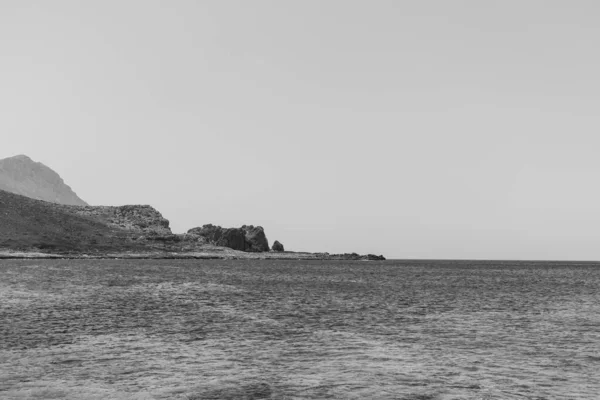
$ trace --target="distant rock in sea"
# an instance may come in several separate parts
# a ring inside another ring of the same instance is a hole
[[[24,155],[20,155],[0,160],[0,189],[9,192],[25,196],[31,198],[60,204],[84,206],[88,204],[80,199],[55,171],[41,163],[33,161],[32,159]]]
[[[284,251],[284,247],[282,243],[281,243],[277,240],[273,243],[272,248],[272,250],[278,252],[282,252]]]
[[[264,252],[269,250],[268,241],[262,227],[250,225],[245,225],[239,228],[224,228],[211,224],[208,224],[188,230],[187,235],[193,235],[202,238],[207,242],[214,245],[226,247],[236,250],[248,252]]]

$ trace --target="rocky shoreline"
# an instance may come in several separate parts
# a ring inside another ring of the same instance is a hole
[[[371,254],[361,255],[354,253],[335,254],[285,251],[283,243],[276,239],[271,247],[262,226],[246,225],[239,227],[226,227],[210,224],[192,228],[184,233],[175,233],[171,230],[169,221],[156,209],[149,205],[92,206],[77,197],[55,172],[23,155],[0,161],[0,253],[0,259],[22,258],[27,259],[41,258],[100,259],[114,258],[131,259],[269,259],[302,260],[384,261],[384,256]],[[27,185],[21,185],[23,177],[27,177]]]
[[[285,251],[282,243],[276,240],[270,248],[264,229],[260,226],[244,225],[238,228],[226,228],[210,224],[191,229],[184,233],[172,233],[168,222],[159,211],[148,205],[104,206],[78,206],[58,204],[34,199],[0,190],[0,259],[22,258],[27,259],[39,258],[102,259],[112,258],[133,259],[269,259],[304,260],[383,261],[385,257],[373,254],[361,255],[354,253],[335,254]]]
[[[5,259],[196,259],[201,260],[205,259],[242,260],[246,259],[259,260],[312,260],[335,261],[386,261],[385,257],[371,254],[365,255],[360,255],[355,253],[335,254],[323,253],[293,252],[289,251],[281,252],[272,251],[266,252],[243,252],[215,246],[202,251],[186,252],[130,252],[98,253],[48,253],[28,251],[0,251],[0,260]]]

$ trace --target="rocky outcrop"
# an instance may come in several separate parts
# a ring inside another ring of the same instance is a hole
[[[12,157],[0,160],[0,190],[25,196],[31,198],[60,204],[85,206],[87,203],[80,199],[55,171],[41,163],[35,161],[24,155],[19,155]]]
[[[210,224],[206,224],[206,225],[188,230],[187,235],[190,236],[195,236],[199,238],[203,238],[205,242],[218,246],[228,247],[233,249],[245,251],[245,236],[244,231],[240,228],[224,228]]]
[[[272,246],[272,250],[278,252],[282,252],[284,251],[284,247],[283,244],[276,240],[275,241]]]
[[[245,236],[246,244],[249,245],[248,251],[262,252],[269,251],[269,246],[268,241],[264,232],[264,229],[260,226],[244,225],[241,229],[245,231]]]
[[[187,231],[187,235],[195,236],[200,238],[204,238],[206,242],[218,246],[226,247],[236,250],[248,252],[263,252],[269,250],[268,242],[263,228],[259,226],[245,225],[240,228],[224,228],[210,224],[206,224],[201,227],[193,228]]]
[[[123,206],[99,206],[69,207],[68,211],[78,215],[102,219],[109,226],[126,230],[139,235],[154,236],[168,236],[172,235],[168,220],[163,217],[160,212],[148,205],[127,205]]]

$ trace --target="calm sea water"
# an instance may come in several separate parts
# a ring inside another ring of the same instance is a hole
[[[21,261],[0,261],[0,399],[34,398],[97,399],[416,399],[600,399],[600,265],[588,263],[409,261],[363,262],[236,261]]]

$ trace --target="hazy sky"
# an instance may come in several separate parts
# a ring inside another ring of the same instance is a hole
[[[397,258],[600,259],[600,22],[600,4],[597,0],[351,1],[347,0],[199,1],[44,1],[0,0],[0,158],[24,153],[56,170],[83,199],[94,205],[153,204],[170,222],[175,233],[209,222],[226,226],[263,225],[271,243],[277,238],[290,250],[375,253]]]

